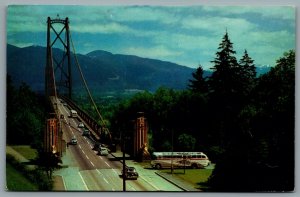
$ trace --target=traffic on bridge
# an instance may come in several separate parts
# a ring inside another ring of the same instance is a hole
[[[100,155],[98,150],[95,150],[95,142],[90,135],[83,135],[85,129],[90,129],[80,116],[74,117],[72,116],[70,107],[66,104],[65,100],[52,98],[53,105],[57,106],[58,111],[62,115],[60,121],[62,126],[63,134],[62,138],[66,141],[66,150],[62,157],[63,167],[59,170],[55,171],[54,176],[59,177],[61,185],[57,190],[78,191],[123,191],[122,170],[122,160],[115,159],[115,154]],[[183,190],[156,174],[156,170],[150,169],[145,169],[131,160],[126,160],[126,164],[129,166],[135,166],[138,173],[138,178],[132,180],[130,179],[126,180],[126,191],[181,191]],[[72,143],[72,139],[76,139],[78,143]],[[81,123],[86,127],[82,129]],[[102,146],[105,147],[104,143]]]

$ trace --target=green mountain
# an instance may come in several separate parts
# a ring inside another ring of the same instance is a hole
[[[144,90],[154,91],[161,86],[177,89],[185,89],[194,69],[169,62],[129,55],[114,54],[100,50],[96,50],[85,55],[81,54],[76,54],[83,73],[90,89],[96,91],[104,91]],[[44,70],[46,62],[46,48],[39,46],[33,46],[21,48],[7,44],[7,73],[12,76],[13,81],[17,84],[24,82],[28,84],[34,91],[44,91]],[[79,89],[83,89],[83,84],[80,77],[73,53],[71,58],[73,81],[73,86],[74,90]],[[57,60],[61,60],[62,52],[60,49],[53,49],[53,55]]]

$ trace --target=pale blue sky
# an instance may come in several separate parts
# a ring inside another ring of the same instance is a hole
[[[240,59],[246,49],[257,65],[274,65],[276,60],[286,51],[290,49],[295,49],[295,7],[279,6],[263,6],[258,7],[250,6],[133,6],[49,6],[42,5],[35,6],[25,5],[27,6],[9,6],[7,13],[7,43],[22,47],[34,45],[46,46],[47,17],[56,18],[58,13],[61,18],[69,17],[72,37],[77,53],[85,54],[98,49],[105,50],[115,54],[127,54],[168,61],[195,68],[200,63],[206,69],[212,67],[211,62],[214,58],[226,29],[237,53],[236,57]]]

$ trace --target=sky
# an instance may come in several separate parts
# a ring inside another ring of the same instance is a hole
[[[212,62],[225,33],[227,30],[238,60],[242,57],[246,49],[256,66],[267,65],[274,66],[283,53],[296,47],[295,28],[295,8],[291,6],[174,6],[77,6],[67,5],[63,6],[43,5],[14,5],[7,8],[7,43],[20,47],[24,47],[33,45],[46,46],[47,17],[64,19],[69,17],[71,36],[77,53],[86,54],[94,50],[104,50],[116,54],[125,54],[167,61],[194,68],[200,64],[205,70],[213,66]]]

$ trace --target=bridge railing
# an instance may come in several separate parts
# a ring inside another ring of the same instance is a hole
[[[60,98],[64,100],[71,108],[71,109],[76,110],[78,114],[82,119],[94,132],[95,133],[91,133],[94,135],[93,138],[98,141],[100,140],[100,137],[103,129],[101,125],[97,123],[98,122],[94,119],[79,107],[70,99],[64,96],[60,96]]]

